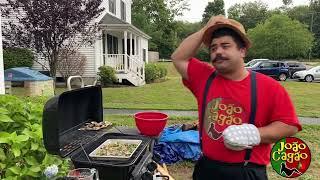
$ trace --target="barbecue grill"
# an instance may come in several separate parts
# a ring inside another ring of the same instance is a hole
[[[145,175],[149,174],[147,166],[152,164],[153,152],[152,153],[154,139],[139,134],[137,130],[133,128],[115,127],[109,127],[98,130],[78,130],[90,121],[103,122],[102,92],[100,86],[91,86],[65,92],[48,100],[44,108],[43,115],[43,138],[45,147],[48,152],[63,157],[70,157],[76,169],[77,168],[95,168],[98,170],[100,179],[117,180],[131,180],[144,179]],[[100,145],[108,139],[130,139],[141,140],[141,142],[130,158],[126,159],[117,158],[107,159],[91,159],[88,155]]]

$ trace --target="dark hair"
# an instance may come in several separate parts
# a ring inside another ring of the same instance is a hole
[[[212,36],[211,41],[215,38],[219,38],[225,36],[231,36],[235,42],[237,44],[238,48],[243,48],[245,47],[245,43],[244,41],[238,33],[233,30],[229,28],[221,28],[219,29],[218,29],[212,33]]]

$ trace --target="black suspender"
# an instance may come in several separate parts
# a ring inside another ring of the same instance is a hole
[[[202,150],[202,132],[204,120],[205,113],[207,102],[207,98],[208,92],[212,83],[214,78],[216,77],[217,73],[215,70],[209,77],[207,81],[205,86],[203,99],[202,103],[201,114],[201,119],[199,128],[200,142],[200,147]],[[253,71],[251,71],[251,75],[250,79],[251,83],[251,109],[249,122],[250,124],[254,124],[256,112],[257,100],[256,81],[256,73]],[[246,152],[244,160],[245,160],[245,165],[246,165],[251,155],[252,149],[247,149]]]
[[[206,100],[207,98],[208,92],[210,88],[210,84],[211,85],[213,80],[216,76],[217,75],[217,71],[214,71],[209,77],[207,81],[205,86],[203,99],[202,103],[202,107],[201,111],[202,109],[201,116],[202,116],[201,119],[199,129],[200,143],[200,147],[202,150],[202,132],[204,119],[206,106],[207,104]]]
[[[256,82],[256,73],[253,71],[251,71],[251,103],[250,117],[249,122],[250,124],[254,124],[256,113],[257,99]],[[247,149],[245,155],[244,161],[246,166],[250,158],[252,151],[252,149]]]

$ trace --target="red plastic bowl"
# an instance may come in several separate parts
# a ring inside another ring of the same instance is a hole
[[[148,136],[157,136],[161,133],[165,126],[168,119],[168,117],[166,114],[158,112],[139,112],[134,115],[136,125],[141,134]]]

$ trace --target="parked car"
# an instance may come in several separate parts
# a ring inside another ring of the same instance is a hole
[[[305,65],[303,63],[295,61],[285,61],[285,62],[289,68],[289,77],[292,78],[293,78],[293,74],[298,71],[306,70],[307,69]]]
[[[293,76],[293,78],[298,79],[301,81],[311,82],[315,80],[320,80],[320,66],[315,66],[317,67],[314,67],[308,70],[299,71],[294,73]]]
[[[271,61],[268,59],[253,59],[251,60],[245,64],[245,67],[250,67],[259,62],[264,61]]]
[[[250,67],[247,67],[247,69],[251,69],[252,70],[269,76],[277,79],[281,81],[285,81],[289,75],[289,70],[287,65],[286,64],[286,63],[278,61],[272,61],[268,60],[270,61],[261,61],[257,63]]]

